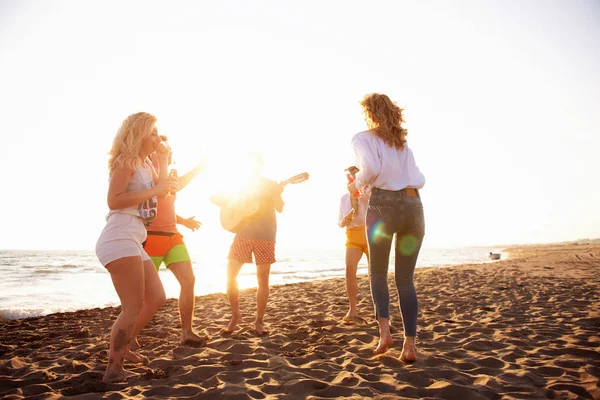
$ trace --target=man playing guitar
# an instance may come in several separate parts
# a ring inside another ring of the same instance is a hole
[[[259,335],[265,334],[263,319],[266,309],[269,293],[269,277],[271,264],[275,262],[275,248],[277,225],[276,212],[282,213],[284,202],[282,198],[283,186],[274,181],[261,176],[262,159],[259,154],[254,154],[251,166],[252,177],[257,181],[257,189],[260,205],[257,212],[245,218],[243,222],[235,231],[236,233],[228,255],[227,292],[232,311],[232,318],[225,331],[231,333],[242,320],[239,305],[239,293],[237,277],[244,263],[252,263],[252,253],[257,267],[257,278],[258,284],[256,300],[257,306],[255,324],[255,332]]]

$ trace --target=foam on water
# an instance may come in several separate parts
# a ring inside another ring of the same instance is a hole
[[[119,300],[107,271],[101,265],[92,251],[34,251],[0,250],[0,319],[15,319],[89,308],[119,305]],[[325,279],[345,276],[345,249],[277,249],[278,262],[272,265],[270,283],[274,285]],[[458,264],[491,262],[487,257],[490,251],[498,252],[497,248],[479,248],[422,249],[417,267],[441,267]],[[196,277],[195,294],[200,295],[225,291],[226,259],[202,254],[192,254],[193,266]],[[179,284],[172,274],[163,267],[159,273],[168,297],[175,298],[179,296]],[[244,265],[237,280],[241,289],[256,286],[256,268],[252,265]],[[367,274],[367,262],[363,256],[357,274]],[[390,271],[393,271],[394,257],[390,261]]]

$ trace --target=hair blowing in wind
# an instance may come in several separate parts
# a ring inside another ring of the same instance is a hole
[[[401,125],[404,121],[402,114],[403,110],[385,94],[372,93],[365,96],[360,103],[362,107],[367,126],[372,130],[388,145],[396,148],[402,150],[406,141],[407,130]]]

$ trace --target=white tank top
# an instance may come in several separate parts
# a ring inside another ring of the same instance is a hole
[[[153,221],[157,214],[157,197],[155,196],[140,204],[125,208],[110,210],[106,218],[107,219],[113,214],[118,213],[132,215],[141,218],[145,225],[149,225]],[[127,192],[133,192],[152,188],[155,184],[152,175],[151,166],[146,160],[143,164],[137,167],[129,182],[127,189]]]

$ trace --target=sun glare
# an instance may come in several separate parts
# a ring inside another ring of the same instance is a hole
[[[252,168],[249,168],[244,160],[244,155],[241,154],[234,157],[229,156],[227,161],[222,155],[207,156],[206,182],[214,193],[218,193],[227,197],[231,200],[243,201],[256,196],[258,188],[258,181],[252,172]]]

